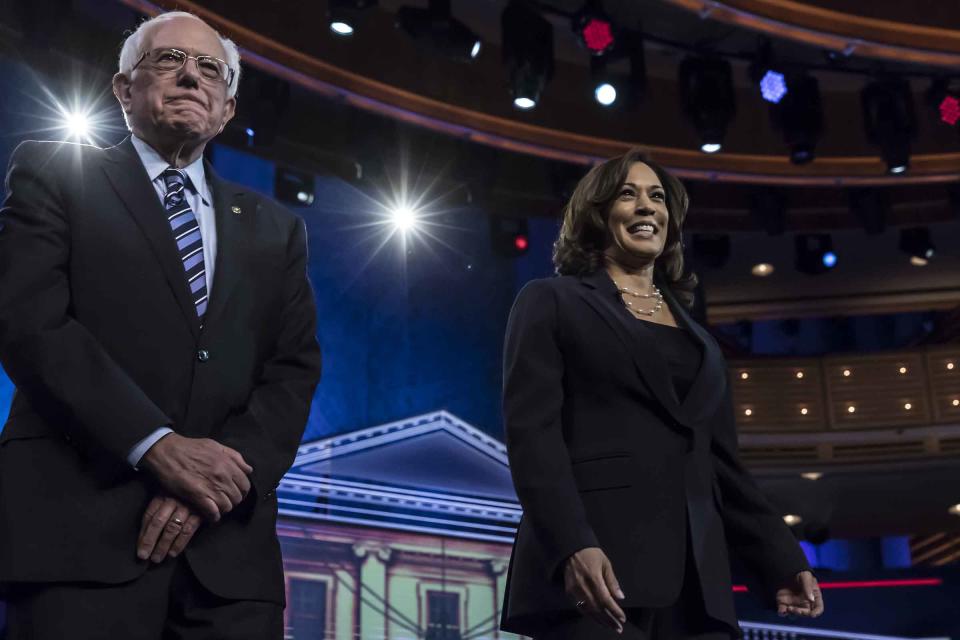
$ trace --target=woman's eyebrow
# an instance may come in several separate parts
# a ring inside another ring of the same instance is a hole
[[[629,186],[633,188],[639,190],[643,190],[638,185],[629,181],[625,181],[623,186]],[[661,185],[656,184],[648,186],[647,189],[655,189],[663,191],[665,189]]]

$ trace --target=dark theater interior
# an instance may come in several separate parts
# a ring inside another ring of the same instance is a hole
[[[130,135],[111,86],[123,40],[144,20],[173,9],[192,13],[238,46],[241,63],[235,116],[202,154],[217,175],[278,202],[304,222],[323,371],[293,464],[276,486],[277,532],[284,568],[284,637],[297,640],[486,640],[528,637],[500,628],[514,539],[524,511],[512,480],[503,406],[505,335],[514,300],[528,282],[554,276],[553,254],[565,207],[582,177],[602,162],[637,148],[682,181],[690,198],[680,246],[687,270],[699,276],[690,316],[703,326],[725,360],[741,462],[803,550],[826,604],[822,617],[781,616],[766,606],[736,553],[731,554],[733,601],[745,640],[960,640],[960,5],[952,0],[248,0],[0,0],[0,157],[5,168],[20,142],[43,139],[111,148]],[[19,385],[0,370],[0,416],[6,419]],[[0,639],[9,621],[0,598]],[[0,454],[18,443],[0,434]]]

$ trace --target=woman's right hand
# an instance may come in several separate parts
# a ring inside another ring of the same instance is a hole
[[[596,547],[589,547],[577,551],[566,560],[564,567],[565,590],[580,612],[593,618],[600,624],[610,627],[621,633],[627,617],[617,602],[625,597],[614,574],[610,561],[601,549]]]

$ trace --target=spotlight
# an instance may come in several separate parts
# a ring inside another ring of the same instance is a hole
[[[610,70],[610,62],[608,56],[596,56],[591,58],[590,64],[591,76],[594,87],[594,97],[597,102],[604,106],[612,106],[617,99],[618,93],[616,86],[617,80]]]
[[[604,106],[610,106],[617,100],[617,90],[611,83],[602,83],[596,87],[594,94],[597,102]]]
[[[467,62],[474,60],[479,54],[482,47],[480,38],[464,24],[451,15],[450,0],[430,0],[427,8],[404,6],[398,9],[396,15],[396,26],[404,31],[419,44],[452,59]]]
[[[572,17],[572,27],[574,32],[578,37],[581,43],[592,55],[599,56],[608,53],[616,44],[615,30],[613,24],[609,18],[603,11],[599,0],[590,0]]]
[[[860,221],[868,235],[880,235],[886,230],[886,222],[890,209],[890,204],[887,192],[877,189],[852,189],[849,193],[850,207],[856,218]]]
[[[729,260],[731,245],[729,236],[724,234],[694,234],[692,238],[691,247],[694,260],[698,264],[717,269],[722,268]]]
[[[798,165],[808,163],[814,159],[817,144],[823,131],[823,113],[818,80],[809,74],[790,78],[790,91],[776,104],[771,107],[771,121],[775,129],[781,130],[784,141],[790,149],[791,162]]]
[[[314,178],[312,174],[285,167],[277,166],[275,170],[274,181],[274,194],[279,201],[298,206],[308,206],[313,204],[315,197]]]
[[[328,0],[327,19],[329,28],[332,33],[340,37],[348,37],[353,35],[364,11],[377,5],[377,0]]]
[[[957,96],[951,95],[946,95],[939,105],[939,110],[941,121],[952,126],[957,124],[960,119],[960,100]]]
[[[798,271],[811,275],[821,274],[835,267],[837,261],[837,257],[833,250],[832,237],[828,234],[798,234],[795,238],[795,265]]]
[[[496,254],[506,257],[517,257],[526,253],[529,247],[528,224],[525,218],[495,215],[490,215],[490,223],[491,243]]]
[[[759,263],[754,265],[751,270],[752,274],[758,277],[765,277],[771,275],[775,270],[773,266],[769,263]]]
[[[90,136],[91,130],[90,118],[88,113],[80,111],[69,111],[63,113],[63,126],[69,138],[74,139],[86,140]]]
[[[611,106],[615,103],[633,107],[639,104],[645,91],[646,80],[645,56],[642,37],[637,31],[627,30],[622,33],[617,42],[617,47],[607,55],[591,56],[590,66],[594,97],[598,103],[604,106]]]
[[[911,139],[915,136],[917,128],[913,99],[908,83],[901,79],[884,79],[872,83],[863,89],[861,94],[865,131],[870,142],[880,146],[881,155],[890,174],[901,174],[906,172],[909,166]]]
[[[926,102],[936,113],[941,122],[950,126],[955,126],[960,119],[960,92],[955,88],[951,88],[951,79],[944,77],[939,77],[934,80],[925,95]]]
[[[900,233],[899,248],[905,253],[911,257],[911,263],[917,266],[924,266],[935,256],[935,247],[931,239],[929,229],[925,227],[903,228]]]
[[[773,70],[768,70],[765,74],[760,83],[762,96],[765,101],[775,104],[779,104],[788,91],[785,74],[783,74]]]
[[[788,92],[788,84],[786,75],[775,63],[771,41],[763,39],[753,63],[749,66],[749,73],[753,81],[758,84],[761,91],[761,95],[764,100],[773,104],[778,104]]]
[[[714,57],[692,57],[685,58],[680,64],[679,73],[680,94],[684,112],[693,124],[701,139],[701,149],[707,153],[712,153],[720,150],[727,128],[735,113],[735,100],[730,63],[725,60]]]
[[[514,99],[514,105],[518,108],[522,110],[529,110],[535,107],[537,103],[534,99],[527,97],[520,96]]]
[[[330,21],[330,30],[335,34],[341,36],[352,36],[355,30],[353,26],[347,22],[343,21]]]
[[[418,220],[418,216],[416,210],[411,206],[404,204],[400,204],[390,211],[391,220],[395,228],[402,233],[408,232],[416,228]]]
[[[503,60],[506,67],[514,105],[518,108],[528,110],[536,106],[543,90],[553,73],[553,26],[531,5],[521,0],[512,0],[501,14]]]

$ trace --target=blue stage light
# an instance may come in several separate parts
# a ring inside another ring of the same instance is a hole
[[[828,251],[823,254],[822,259],[823,265],[828,268],[832,268],[836,265],[837,261],[837,257],[835,253],[831,251]]]
[[[765,100],[774,104],[779,104],[782,99],[787,93],[788,89],[785,77],[783,74],[773,70],[768,70],[761,80],[760,85],[762,95]]]

